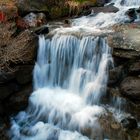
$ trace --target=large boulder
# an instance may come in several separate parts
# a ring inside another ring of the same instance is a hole
[[[93,12],[96,13],[102,12],[107,13],[111,12],[115,13],[119,11],[120,10],[112,5],[107,5],[109,6],[99,7],[93,7],[91,8],[95,11]]]
[[[140,39],[139,24],[126,24],[124,25],[114,25],[113,28],[114,32],[112,33],[108,36],[108,40],[109,46],[113,48],[113,56],[116,58],[121,58],[120,62],[121,61],[128,60],[135,60],[140,58]]]
[[[132,129],[130,130],[135,129],[138,127],[137,120],[135,118],[131,117],[126,117],[128,118],[125,118],[122,120],[121,121],[122,126],[127,129]]]
[[[130,100],[135,101],[140,101],[140,77],[128,77],[124,79],[121,83],[120,87],[122,95],[123,95],[129,98]]]

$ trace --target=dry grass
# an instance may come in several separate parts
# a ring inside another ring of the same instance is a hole
[[[15,4],[15,0],[0,0],[0,4],[12,5]]]
[[[26,64],[31,62],[32,61],[33,61],[35,53],[35,40],[33,34],[32,36],[29,30],[27,30],[19,34],[17,37],[13,38],[12,35],[13,34],[12,30],[7,30],[9,29],[5,26],[2,28],[1,26],[0,31],[0,69],[10,69],[10,64],[15,64],[15,65],[19,63],[26,63]]]
[[[27,31],[26,31],[22,33],[16,38],[11,42],[9,46],[5,51],[6,52],[4,56],[4,61],[7,62],[12,61],[10,62],[17,63],[22,62],[24,63],[30,61],[32,61],[33,53],[32,55],[33,47],[28,45],[31,45],[32,39],[30,35],[28,34],[31,34]]]

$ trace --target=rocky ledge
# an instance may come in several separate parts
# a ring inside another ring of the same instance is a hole
[[[122,95],[135,102],[140,103],[139,101],[140,95],[140,71],[140,34],[139,30],[140,28],[140,24],[138,23],[130,23],[132,24],[118,25],[117,25],[113,27],[115,32],[112,34],[108,36],[109,44],[109,46],[113,48],[113,55],[115,64],[115,68],[114,69],[110,71],[110,78],[109,83],[115,86],[119,86],[121,91]]]

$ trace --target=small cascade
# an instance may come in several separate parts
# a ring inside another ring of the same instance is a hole
[[[29,99],[29,105],[26,111],[22,111],[15,117],[13,117],[11,121],[12,125],[10,131],[10,136],[11,140],[88,140],[92,139],[99,140],[104,140],[109,138],[104,133],[100,125],[99,119],[110,111],[116,115],[124,113],[122,108],[125,104],[125,99],[117,97],[111,98],[109,103],[105,104],[102,101],[106,95],[106,91],[108,78],[108,71],[113,66],[112,53],[111,49],[108,45],[106,37],[93,36],[91,33],[98,31],[102,32],[102,29],[109,27],[117,23],[123,23],[129,20],[125,13],[130,7],[134,8],[140,5],[140,0],[112,0],[115,4],[120,10],[116,13],[105,13],[93,14],[76,19],[73,20],[71,27],[65,28],[59,28],[54,31],[52,36],[46,39],[43,35],[39,36],[39,46],[37,60],[33,73],[33,82],[34,90]],[[124,140],[122,137],[120,140]]]
[[[130,6],[136,6],[140,5],[140,0],[112,0],[111,2],[116,4],[117,5],[128,6],[132,7]]]
[[[86,30],[89,30],[89,27],[91,31],[95,31],[95,29],[103,29],[114,25],[120,23],[127,23],[131,22],[131,21],[130,17],[125,13],[130,9],[132,8],[136,9],[134,8],[139,8],[140,2],[140,0],[113,0],[108,4],[115,4],[113,5],[119,9],[119,11],[115,13],[111,12],[109,13],[105,13],[101,12],[97,14],[90,14],[89,16],[85,16],[78,18],[74,19],[72,24],[73,24],[74,28],[75,26],[81,29],[82,28],[86,28]],[[138,21],[139,19],[139,15],[136,13],[137,16],[135,20]]]
[[[29,101],[30,102],[27,111],[18,113],[20,114],[12,121],[11,136],[13,140],[56,140],[54,139],[63,140],[72,140],[88,140],[88,138],[83,135],[87,129],[93,131],[92,135],[98,138],[102,136],[100,126],[98,123],[98,117],[106,112],[104,108],[100,106],[100,101],[102,97],[106,92],[106,88],[108,76],[108,71],[109,67],[112,63],[111,49],[108,46],[106,38],[95,37],[91,36],[86,36],[79,39],[77,37],[69,35],[60,35],[55,34],[52,39],[45,39],[43,35],[39,37],[39,47],[37,61],[35,65],[34,72],[34,88],[35,90],[32,94]],[[95,130],[100,134],[97,135],[93,134]]]

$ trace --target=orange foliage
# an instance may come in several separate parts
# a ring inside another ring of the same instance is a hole
[[[0,14],[0,22],[5,22],[6,21],[6,17],[4,13],[1,11]]]

